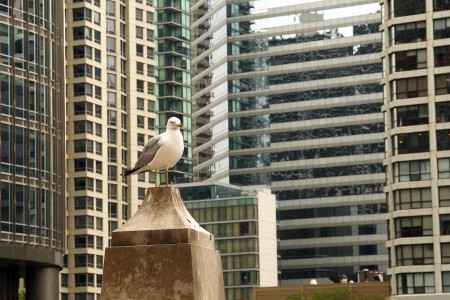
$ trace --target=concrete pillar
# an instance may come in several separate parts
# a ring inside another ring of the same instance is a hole
[[[55,299],[59,299],[59,268],[54,268],[48,267],[36,268],[27,268],[26,273],[25,288],[26,286],[26,299],[29,300]]]
[[[224,300],[225,296],[220,253],[215,249],[213,236],[198,225],[186,209],[177,188],[172,187],[157,187],[148,189],[145,199],[136,214],[126,223],[112,233],[112,247],[106,249],[103,273],[102,300],[120,299],[159,300]]]

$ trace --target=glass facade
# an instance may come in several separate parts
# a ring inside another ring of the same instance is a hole
[[[448,297],[450,281],[449,273],[446,268],[450,249],[445,239],[449,232],[450,219],[446,211],[449,197],[449,132],[447,128],[450,117],[448,97],[449,89],[448,37],[447,20],[450,15],[450,7],[447,1],[436,0],[430,1],[419,0],[415,1],[386,0],[381,2],[383,15],[381,29],[383,37],[383,75],[385,130],[387,185],[385,189],[388,211],[388,227],[389,235],[387,243],[390,260],[387,272],[390,280],[391,295],[400,298],[404,295],[412,299],[432,299]]]
[[[180,187],[180,192],[187,208],[194,219],[206,230],[214,235],[216,247],[222,254],[222,266],[226,296],[226,300],[243,299],[253,300],[253,288],[262,284],[271,285],[277,285],[276,231],[275,227],[276,211],[275,197],[267,191],[252,191],[242,190],[239,186],[221,185],[191,185]],[[271,278],[271,283],[267,283],[267,278]],[[274,224],[268,227],[262,224]]]
[[[307,284],[312,277],[329,284],[328,277],[337,274],[358,272],[364,269],[384,272],[387,266],[387,252],[383,245],[387,235],[385,220],[386,207],[383,192],[385,179],[383,162],[385,147],[383,141],[384,124],[381,109],[383,102],[382,88],[379,83],[384,69],[379,57],[382,47],[382,37],[379,31],[381,8],[377,1],[368,1],[364,4],[356,4],[351,1],[340,1],[338,5],[316,1],[300,4],[290,1],[279,3],[267,1],[245,1],[229,4],[224,1],[195,1],[205,12],[193,10],[193,87],[194,157],[197,163],[194,167],[195,180],[211,180],[238,185],[269,185],[280,202],[280,223],[281,284]],[[397,60],[410,68],[422,68],[422,52],[415,54],[417,64],[409,63],[406,52]],[[320,249],[325,240],[334,251],[317,252],[313,263],[309,256],[314,248]],[[301,220],[296,217],[316,205],[318,210]],[[370,242],[361,227],[371,227]],[[345,239],[351,240],[352,248],[340,251],[349,245],[340,242]],[[332,259],[344,253],[347,259],[338,261]],[[317,212],[323,208],[328,214],[325,218]],[[418,150],[426,146],[418,142]],[[370,259],[363,253],[372,253]]]
[[[35,1],[29,0],[26,5],[21,1],[0,1],[0,71],[1,139],[0,143],[1,161],[1,184],[0,248],[2,271],[0,285],[12,287],[0,291],[0,298],[17,299],[19,289],[28,288],[27,292],[36,292],[27,282],[19,284],[19,277],[32,276],[34,267],[54,269],[56,273],[62,265],[62,252],[65,246],[65,206],[64,202],[65,188],[65,155],[64,40],[63,2],[45,0]],[[53,291],[57,291],[54,286],[49,288]]]
[[[191,38],[190,23],[191,25],[190,6],[190,1],[182,0],[156,0],[157,44],[157,67],[156,69],[158,81],[157,88],[157,95],[158,99],[157,104],[158,117],[157,132],[164,133],[168,118],[175,116],[181,120],[183,127],[182,131],[185,145],[185,150],[181,159],[173,168],[169,170],[169,183],[184,183],[192,181],[192,169],[193,165],[192,156],[192,130],[191,126],[192,122],[191,117],[192,108],[191,99],[191,48],[190,44]],[[159,182],[165,185],[165,176],[159,176]]]

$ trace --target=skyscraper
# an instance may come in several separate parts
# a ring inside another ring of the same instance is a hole
[[[56,299],[58,295],[58,275],[63,263],[65,211],[64,199],[65,191],[65,151],[64,52],[64,4],[60,1],[30,1],[0,1],[0,69],[1,139],[0,143],[1,163],[0,270],[0,299],[18,299],[19,290],[28,294],[26,299]]]
[[[193,154],[197,164],[194,168],[194,179],[209,182],[221,182],[239,185],[269,185],[276,194],[280,204],[279,227],[282,284],[307,283],[312,277],[326,283],[331,275],[357,272],[363,269],[385,271],[387,264],[385,211],[386,207],[383,189],[385,178],[382,162],[384,157],[381,74],[382,66],[379,53],[382,47],[379,26],[381,18],[380,7],[377,1],[370,0],[358,1],[246,1],[228,4],[224,1],[200,1],[192,4],[192,44],[194,148]]]
[[[78,1],[66,1],[67,115],[67,184],[68,234],[67,253],[64,270],[61,275],[62,299],[95,299],[100,297],[104,249],[110,242],[111,232],[117,228],[135,212],[145,195],[146,188],[155,181],[153,174],[147,173],[124,178],[120,176],[123,170],[135,162],[147,140],[156,134],[155,57],[156,50],[155,29],[155,8],[152,0],[140,1],[118,1],[110,0]]]
[[[387,181],[386,192],[389,210],[388,217],[390,235],[387,244],[390,254],[390,266],[388,270],[392,299],[445,299],[449,297],[450,289],[450,243],[449,236],[450,215],[448,210],[450,195],[450,133],[449,129],[450,115],[450,2],[444,0],[422,1],[407,1],[392,0],[380,2],[383,7],[382,30],[384,46],[382,54],[383,60],[384,111],[386,131],[386,155]]]
[[[170,183],[184,183],[192,181],[192,167],[193,163],[192,159],[191,96],[191,62],[190,41],[191,37],[190,26],[190,1],[180,0],[158,0],[157,11],[157,25],[158,29],[157,40],[157,72],[158,82],[157,86],[158,104],[158,133],[164,133],[167,121],[170,117],[175,116],[179,118],[184,126],[182,131],[185,142],[185,150],[181,159],[173,168],[169,170],[169,179]],[[161,175],[161,182],[166,179]]]

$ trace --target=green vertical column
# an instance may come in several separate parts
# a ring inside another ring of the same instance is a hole
[[[156,8],[157,12],[156,20],[157,30],[157,44],[156,55],[157,61],[156,65],[157,75],[157,108],[158,116],[157,129],[158,133],[164,132],[168,118],[175,116],[179,118],[183,124],[183,133],[185,145],[185,150],[181,159],[173,169],[169,170],[169,183],[182,183],[191,182],[193,174],[192,143],[192,123],[191,119],[192,108],[191,97],[192,93],[191,88],[191,56],[190,7],[190,1],[186,0],[158,0]],[[159,175],[159,182],[165,185],[165,180],[164,176]]]

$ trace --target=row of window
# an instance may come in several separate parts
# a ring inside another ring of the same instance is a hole
[[[95,229],[103,232],[103,218],[85,215],[75,216],[74,219],[75,225],[75,229]],[[93,237],[92,238],[92,243],[88,242],[91,235],[85,235],[86,239],[80,240],[80,243],[77,243],[77,238],[74,243],[80,246],[76,246],[76,248],[94,248]],[[109,236],[111,236],[111,232],[118,228],[118,221],[108,220],[108,230]],[[101,247],[98,242],[97,244],[96,249],[102,249],[102,245]],[[111,212],[111,216],[114,213],[117,215],[117,210],[116,212]],[[95,221],[95,228],[94,225],[94,219]],[[78,236],[81,238],[84,236]]]
[[[394,182],[418,181],[427,180],[431,180],[430,169],[430,160],[416,160],[414,161],[407,161],[394,163],[393,167],[394,169]],[[438,179],[446,179],[450,178],[450,158],[439,158],[437,162],[438,164]]]
[[[427,130],[422,132],[416,132],[394,135],[392,138],[393,147],[393,151],[394,155],[415,153],[428,152],[430,151],[429,133]],[[450,150],[450,130],[436,130],[437,150],[442,151]]]
[[[426,216],[400,217],[394,219],[395,225],[395,238],[414,237],[433,236],[433,229],[432,218],[431,214]],[[440,226],[439,230],[441,235],[450,235],[450,214],[443,214],[439,216]]]
[[[317,208],[296,209],[280,210],[277,220],[307,219],[310,218],[322,218],[343,216],[362,215],[366,215],[386,213],[387,209],[386,203],[371,203],[367,204],[361,204],[350,206],[323,207]]]
[[[419,125],[428,124],[429,122],[428,104],[420,104],[418,105],[412,105],[397,107],[392,109],[392,128],[398,127]],[[436,119],[436,123],[450,122],[450,102],[436,102],[435,105]]]
[[[401,0],[388,0],[389,10],[389,14],[390,18],[400,17],[413,15],[417,14],[421,14],[425,13],[426,7],[426,0],[411,0],[407,1]],[[433,11],[439,11],[450,10],[450,3],[446,0],[433,0]]]
[[[280,251],[281,258],[284,260],[291,259],[300,259],[319,258],[340,257],[351,256],[374,255],[386,254],[387,249],[378,245],[373,244],[371,245],[360,245],[348,246],[326,247],[305,248],[301,249],[288,249]]]
[[[427,79],[426,75],[421,77],[416,77],[400,79],[395,80],[391,81],[391,99],[396,100],[409,98],[424,97],[428,96],[428,88]],[[435,75],[435,95],[441,95],[450,94],[450,73]]]
[[[413,50],[401,51],[395,52],[390,55],[391,69],[392,73],[404,71],[423,69],[427,68],[427,53],[426,49],[415,49]],[[441,67],[450,66],[450,53],[449,55],[450,46],[442,46],[438,47],[434,47],[434,67]]]
[[[398,44],[411,43],[423,41],[426,41],[426,21],[419,21],[403,24],[394,25],[390,29],[390,38],[392,44]],[[433,21],[434,25],[434,39],[437,40],[437,39],[450,38],[450,18],[442,18],[440,19],[436,19]]]
[[[297,239],[319,238],[338,237],[344,236],[363,235],[380,234],[385,232],[386,228],[385,224],[365,224],[367,225],[343,226],[312,228],[292,229],[279,231],[279,236],[282,240]]]

